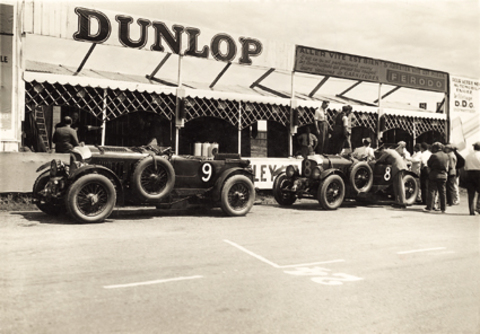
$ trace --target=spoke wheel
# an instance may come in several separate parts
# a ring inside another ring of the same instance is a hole
[[[368,163],[364,162],[358,162],[350,167],[350,181],[353,188],[357,193],[368,192],[372,188],[373,182],[373,173],[372,169]]]
[[[229,178],[228,178],[223,187],[221,193],[221,208],[227,215],[234,216],[242,216],[249,212],[253,205],[255,197],[255,192],[253,184],[249,178],[243,175],[235,175]]]
[[[41,193],[45,191],[45,188],[50,179],[50,171],[48,170],[40,175],[36,180],[33,189],[33,196],[36,201],[35,205],[43,212],[49,215],[58,215],[66,210],[63,204],[56,203],[52,203],[48,198],[48,197]]]
[[[419,191],[419,184],[416,178],[411,175],[406,175],[403,177],[403,181],[405,189],[405,196],[406,204],[409,205],[413,205],[416,201]]]
[[[290,206],[295,202],[297,198],[295,194],[291,192],[284,190],[287,188],[292,186],[292,182],[288,179],[285,173],[281,173],[275,180],[273,190],[273,194],[275,199],[280,205],[285,206]]]
[[[334,210],[341,206],[345,197],[345,185],[343,179],[338,175],[330,175],[321,183],[317,192],[317,198],[319,202],[323,209],[330,210]]]
[[[132,187],[135,194],[140,200],[157,201],[161,199],[172,191],[175,183],[175,173],[172,164],[166,159],[158,156],[152,157],[149,156],[138,162],[135,167],[132,177]]]
[[[69,214],[76,220],[83,223],[90,223],[101,222],[109,216],[113,210],[116,200],[116,194],[114,186],[108,178],[102,175],[96,174],[89,174],[81,177],[71,185],[66,198],[66,204]]]

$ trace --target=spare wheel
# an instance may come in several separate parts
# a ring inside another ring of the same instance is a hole
[[[144,200],[159,200],[172,191],[175,183],[175,173],[172,164],[164,158],[157,156],[149,156],[141,160],[135,165],[132,177],[132,186],[134,193]]]
[[[353,188],[357,193],[365,193],[370,191],[372,187],[373,183],[373,170],[367,162],[356,162],[350,167],[349,172],[349,181]]]

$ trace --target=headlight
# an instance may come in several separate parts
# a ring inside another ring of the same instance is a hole
[[[298,168],[295,166],[291,165],[287,167],[286,172],[286,176],[289,178],[291,178],[295,176],[298,172]]]
[[[312,178],[315,179],[319,179],[321,175],[321,174],[323,171],[322,167],[318,166],[316,167],[315,167],[312,173]]]

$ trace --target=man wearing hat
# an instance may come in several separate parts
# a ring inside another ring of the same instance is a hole
[[[480,142],[475,142],[477,143],[473,144],[474,151],[470,152],[465,158],[465,162],[464,169],[466,173],[466,178],[465,182],[468,194],[468,199],[469,209],[470,215],[475,215],[475,197],[477,197],[480,192]]]
[[[318,140],[318,144],[316,148],[316,153],[320,154],[324,154],[324,151],[327,143],[328,135],[328,124],[326,116],[327,110],[330,101],[323,101],[321,107],[316,108],[314,118],[316,129],[317,138]]]
[[[330,140],[331,148],[330,153],[335,154],[339,154],[345,146],[351,152],[352,147],[350,139],[351,135],[351,113],[353,109],[350,105],[342,106],[342,111],[336,115],[333,127],[333,131],[332,136]]]
[[[439,142],[435,142],[431,147],[432,154],[428,160],[427,165],[429,169],[428,180],[427,205],[424,211],[430,212],[434,208],[435,196],[437,192],[440,200],[441,213],[446,213],[446,184],[448,176],[449,162],[449,158],[444,151],[444,145]]]

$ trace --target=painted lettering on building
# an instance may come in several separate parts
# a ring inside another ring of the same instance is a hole
[[[163,22],[141,18],[137,19],[135,24],[132,17],[125,15],[116,15],[113,23],[106,14],[97,10],[78,7],[74,10],[78,18],[78,29],[73,35],[74,40],[101,44],[112,38],[117,38],[122,46],[139,49],[149,47],[151,51],[168,52],[167,48],[175,54],[204,58],[211,56],[214,60],[225,62],[233,62],[238,56],[238,64],[251,65],[254,57],[259,56],[263,50],[263,45],[258,39],[246,37],[239,37],[238,42],[227,33],[219,33],[212,37],[209,44],[200,45],[199,40],[202,31],[198,28],[174,25],[170,28]],[[132,29],[137,29],[140,33],[135,33],[136,39],[132,38]],[[186,39],[186,48],[182,50],[184,39]],[[153,40],[149,41],[149,37],[153,35]],[[117,36],[111,36],[115,31]]]

